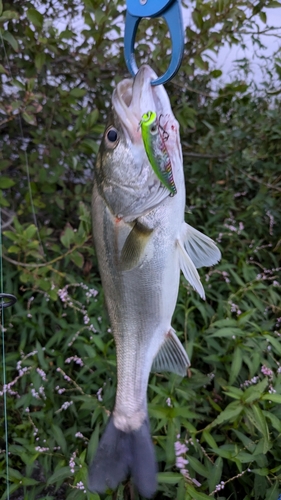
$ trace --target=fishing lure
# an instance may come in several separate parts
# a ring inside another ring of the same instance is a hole
[[[165,141],[168,137],[168,133],[160,126],[160,122],[158,122],[156,113],[152,111],[149,111],[143,115],[140,124],[141,132],[145,150],[150,163],[156,175],[162,183],[170,192],[170,196],[174,196],[177,192],[173,176],[171,162],[165,145]],[[163,133],[160,132],[163,129]]]

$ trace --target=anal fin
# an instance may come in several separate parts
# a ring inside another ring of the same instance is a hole
[[[156,372],[160,372],[167,371],[172,372],[181,376],[185,376],[187,374],[187,370],[190,365],[189,359],[183,347],[176,334],[174,329],[171,327],[168,333],[165,337],[164,341],[159,350],[153,361],[151,371]]]
[[[186,279],[199,294],[203,300],[205,298],[205,294],[203,286],[201,282],[200,277],[194,264],[187,252],[181,240],[177,240],[177,245],[178,243],[179,261],[180,267]]]

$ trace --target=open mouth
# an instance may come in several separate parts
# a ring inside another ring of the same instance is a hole
[[[163,86],[153,86],[149,83],[158,76],[154,72],[148,65],[142,65],[134,79],[125,79],[120,82],[114,92],[112,98],[112,104],[121,122],[130,138],[133,142],[140,138],[139,124],[143,114],[149,111],[155,111],[159,117],[161,115],[169,115],[172,113],[168,96]]]

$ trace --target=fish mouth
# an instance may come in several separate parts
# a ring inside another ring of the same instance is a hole
[[[125,79],[118,83],[117,87],[113,93],[112,100],[113,107],[119,119],[127,137],[134,143],[141,141],[141,135],[139,125],[143,114],[152,111],[156,112],[157,116],[164,115],[173,116],[168,96],[163,86],[164,85],[154,86],[151,85],[151,80],[155,80],[157,77],[156,73],[147,65],[142,65],[134,79]]]

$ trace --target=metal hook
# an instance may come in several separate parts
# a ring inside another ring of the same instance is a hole
[[[140,22],[143,17],[163,17],[167,24],[170,32],[172,45],[172,52],[170,64],[166,72],[160,77],[150,82],[153,86],[166,83],[171,80],[178,70],[182,60],[184,49],[184,34],[182,14],[179,0],[138,0],[127,0],[127,9],[125,26],[124,47],[124,51],[125,59],[128,69],[133,76],[137,75],[138,69],[135,59],[134,48],[137,29]]]
[[[17,298],[13,295],[12,294],[0,293],[0,299],[2,299],[0,302],[0,311],[1,309],[1,308],[5,308],[13,306],[17,301]]]

